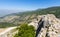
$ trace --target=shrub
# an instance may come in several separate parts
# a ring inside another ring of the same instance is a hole
[[[18,33],[13,37],[35,37],[35,30],[33,26],[29,26],[26,24],[22,24],[21,26],[16,29],[18,29]]]

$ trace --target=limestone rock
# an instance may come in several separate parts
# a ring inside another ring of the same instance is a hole
[[[40,21],[39,23],[43,21],[44,21],[44,23],[43,26],[41,27],[41,29],[38,34],[37,37],[60,37],[60,20],[54,16],[53,14],[47,14],[47,15],[39,16],[40,18],[39,20],[42,19],[42,21]],[[38,24],[38,26],[42,25],[42,24]],[[37,29],[38,29],[38,28]],[[37,31],[38,31],[38,30]]]
[[[48,14],[46,15],[38,15],[37,18],[38,20],[35,19],[30,23],[27,25],[33,25],[35,27],[36,31],[36,37],[60,37],[60,19],[56,18],[53,14]]]

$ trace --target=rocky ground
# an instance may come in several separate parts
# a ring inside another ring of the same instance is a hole
[[[43,27],[41,29],[37,37],[60,37],[60,20],[55,17],[54,15],[50,14],[46,15],[45,15],[41,17],[42,19],[42,21],[44,21]],[[41,24],[40,23],[40,25],[41,25]]]
[[[0,33],[6,30],[5,29],[5,28],[0,28]]]
[[[27,24],[29,25],[33,25],[35,27],[36,31],[36,37],[60,37],[60,19],[56,18],[55,15],[51,14],[46,14],[48,15],[39,15],[38,14],[37,19],[33,19],[31,23]],[[31,16],[31,18],[32,18],[32,17]]]
[[[36,20],[28,25],[33,25],[36,28],[36,37],[60,37],[60,19],[56,18],[53,14],[41,15],[38,16],[38,20]],[[39,20],[41,20],[39,21]],[[39,23],[38,23],[39,22]]]
[[[16,34],[14,33],[17,33],[16,27],[11,27],[4,29],[0,29],[1,33],[0,31],[0,37],[12,37]]]

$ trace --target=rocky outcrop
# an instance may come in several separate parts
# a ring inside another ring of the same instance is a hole
[[[46,14],[48,15],[44,15],[39,18],[41,18],[38,24],[36,32],[36,37],[60,37],[60,20],[56,18],[53,14]]]
[[[28,24],[29,25],[33,25],[35,27],[36,31],[36,37],[60,37],[60,19],[56,18],[53,14],[49,14],[45,15],[39,15],[37,16],[38,20],[35,19],[35,20]]]

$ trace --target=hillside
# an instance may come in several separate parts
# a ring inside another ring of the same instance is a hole
[[[43,9],[39,9],[31,11],[20,12],[11,14],[5,16],[0,18],[0,23],[7,23],[14,25],[18,25],[19,24],[20,25],[22,23],[29,23],[35,19],[37,19],[37,16],[42,15],[49,14],[53,14],[58,18],[60,18],[60,6],[56,6],[58,7],[51,7]],[[7,26],[5,24],[4,25]],[[2,25],[3,25],[3,24],[2,24]]]
[[[60,6],[55,6],[57,7],[50,7],[42,9],[38,9],[33,11],[28,11],[16,13],[15,15],[20,15],[21,16],[26,15],[30,15],[34,14],[38,15],[47,14],[53,14],[57,16],[59,18],[60,17],[59,12],[60,14]]]

